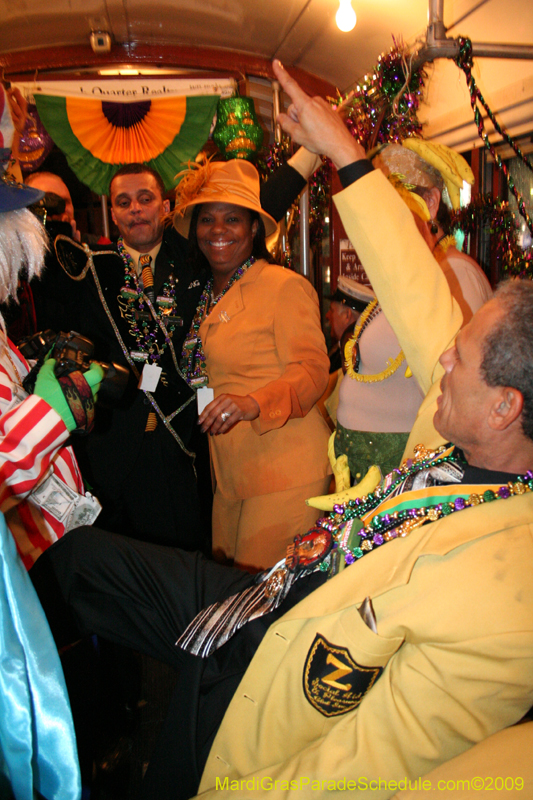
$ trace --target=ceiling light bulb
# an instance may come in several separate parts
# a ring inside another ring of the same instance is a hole
[[[349,32],[356,26],[356,14],[351,5],[351,0],[340,0],[340,5],[336,15],[336,23],[339,29],[344,32]]]

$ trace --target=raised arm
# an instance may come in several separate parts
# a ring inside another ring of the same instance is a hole
[[[280,115],[279,120],[285,131],[313,152],[322,152],[330,158],[338,169],[346,189],[334,198],[347,232],[356,249],[384,311],[399,340],[408,362],[425,394],[442,373],[437,359],[454,338],[461,325],[462,317],[460,309],[452,298],[444,275],[416,227],[413,216],[386,178],[378,171],[373,170],[362,147],[351,135],[337,113],[321,98],[308,96],[288,74],[278,62],[274,62],[274,73],[292,101],[287,114]]]

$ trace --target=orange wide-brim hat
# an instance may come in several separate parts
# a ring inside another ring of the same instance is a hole
[[[202,163],[189,164],[189,169],[177,176],[183,176],[176,190],[176,201],[173,219],[174,226],[181,235],[188,238],[192,213],[195,206],[204,203],[221,202],[236,205],[257,212],[263,221],[267,237],[278,231],[278,226],[275,220],[260,207],[260,179],[256,169],[249,161],[235,159],[225,162],[214,162],[206,160]]]

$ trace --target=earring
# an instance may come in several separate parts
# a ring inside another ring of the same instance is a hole
[[[430,230],[431,234],[435,235],[437,234],[439,229],[437,224],[436,220],[432,219],[431,221]]]

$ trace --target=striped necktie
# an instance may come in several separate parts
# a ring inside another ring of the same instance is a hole
[[[155,299],[153,274],[151,266],[152,262],[152,257],[148,254],[142,254],[139,259],[139,268],[143,285],[144,294],[148,297],[151,303],[154,304]],[[157,426],[157,416],[153,411],[149,411],[145,428],[145,432],[149,433],[154,431]]]
[[[150,300],[153,305],[155,300],[154,287],[154,280],[151,266],[152,262],[152,257],[148,254],[142,254],[139,259],[139,268],[141,275],[143,286],[143,290],[145,294]]]

